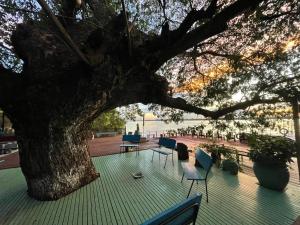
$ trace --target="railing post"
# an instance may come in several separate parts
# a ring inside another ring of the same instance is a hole
[[[296,99],[292,102],[293,114],[294,127],[295,133],[295,137],[297,148],[297,159],[299,180],[300,182],[300,122],[299,107],[298,100]]]

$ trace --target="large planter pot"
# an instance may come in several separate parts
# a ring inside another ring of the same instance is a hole
[[[239,170],[239,166],[238,166],[237,162],[234,161],[229,159],[225,159],[227,160],[223,160],[222,164],[222,168],[224,171],[228,171],[233,175],[237,175]]]
[[[260,162],[254,162],[253,167],[254,172],[261,186],[274,190],[279,191],[283,191],[287,185],[289,181],[290,175],[287,166],[275,164],[264,164]]]

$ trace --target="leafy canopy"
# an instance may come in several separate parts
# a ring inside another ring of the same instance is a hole
[[[92,126],[92,130],[95,131],[118,131],[121,129],[119,128],[124,128],[125,124],[125,120],[122,118],[121,117],[119,112],[115,109],[110,111],[102,114],[93,121]]]

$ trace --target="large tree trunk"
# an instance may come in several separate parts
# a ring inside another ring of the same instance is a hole
[[[99,176],[94,167],[90,158],[86,141],[86,131],[75,125],[65,127],[44,121],[35,121],[38,125],[34,124],[22,123],[17,126],[16,133],[19,145],[21,167],[28,186],[28,194],[36,199],[43,200],[49,200],[58,199],[74,191],[84,185],[88,184]]]

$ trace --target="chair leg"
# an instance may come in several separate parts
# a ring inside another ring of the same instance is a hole
[[[164,168],[166,167],[166,166],[168,155],[166,155],[166,158]]]
[[[181,183],[182,183],[184,176],[184,172],[182,176]]]
[[[187,198],[189,197],[192,187],[194,183],[194,180],[193,180],[190,188],[188,193]]]
[[[154,154],[154,150],[153,152],[152,158],[151,162],[153,162]]]
[[[206,200],[208,204],[208,191],[207,184],[207,180],[205,178],[205,182],[206,192],[206,196],[207,200]]]
[[[174,160],[173,153],[173,149],[172,152],[172,163],[174,167]]]

